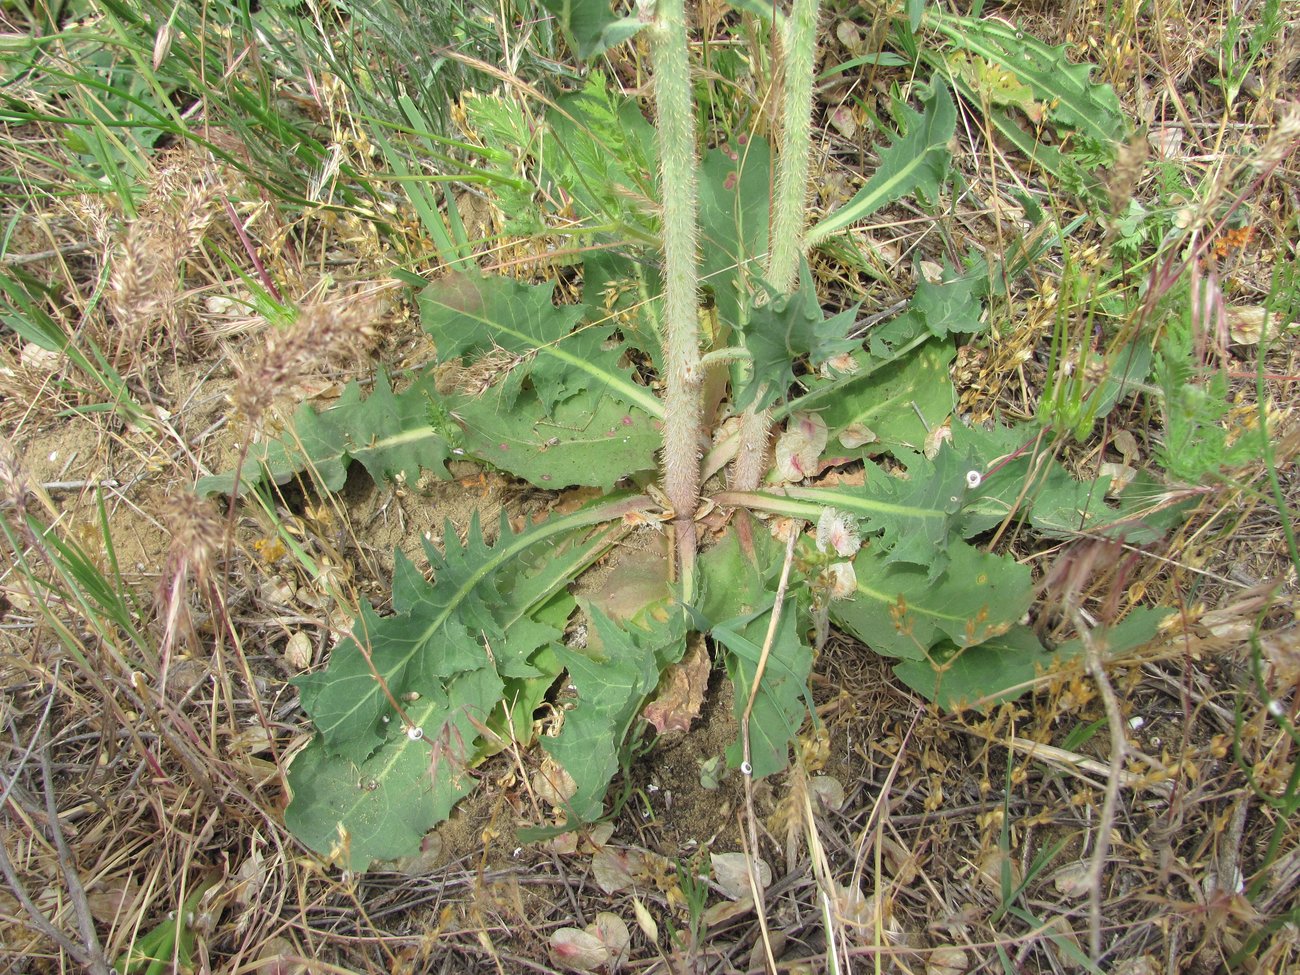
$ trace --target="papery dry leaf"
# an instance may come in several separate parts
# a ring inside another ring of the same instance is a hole
[[[969,970],[969,960],[966,952],[962,949],[950,946],[935,948],[930,954],[926,963],[926,975],[961,975]]]
[[[533,773],[532,780],[533,789],[539,800],[555,808],[562,808],[576,792],[577,786],[572,776],[548,754],[543,756],[539,768]]]
[[[851,449],[878,441],[878,436],[866,425],[859,423],[855,423],[843,428],[838,437],[841,444],[847,449]]]
[[[1240,594],[1231,604],[1202,613],[1199,622],[1215,637],[1226,640],[1246,640],[1254,630],[1256,619],[1263,608],[1271,604],[1274,598],[1272,583],[1266,583]]]
[[[767,971],[766,961],[769,949],[773,958],[778,961],[784,961],[783,957],[788,947],[789,939],[785,932],[779,929],[770,929],[766,945],[763,939],[756,939],[751,948],[746,968],[747,971]]]
[[[588,925],[587,931],[600,939],[609,951],[609,969],[612,973],[626,961],[630,946],[631,936],[626,923],[617,915],[611,912],[599,912],[592,924]]]
[[[951,426],[947,423],[934,427],[928,432],[923,445],[923,453],[926,458],[932,460],[937,456],[942,444],[952,439],[952,433]]]
[[[722,893],[734,901],[751,894],[750,875],[751,863],[756,871],[759,889],[765,889],[772,881],[771,867],[762,859],[755,860],[740,851],[731,853],[710,854],[712,869],[713,881]]]
[[[828,431],[824,420],[818,414],[796,413],[789,418],[786,429],[778,438],[774,449],[776,470],[782,479],[788,482],[797,482],[818,473],[820,456],[828,441]]]
[[[540,845],[546,852],[559,855],[575,855],[578,851],[580,838],[576,831],[569,831],[556,835]]]
[[[830,379],[845,375],[857,373],[861,369],[861,365],[851,352],[840,352],[830,357],[821,364],[818,371],[824,377]]]
[[[592,825],[581,834],[579,847],[583,852],[594,853],[606,846],[612,837],[615,825],[611,822],[607,821]]]
[[[1020,869],[1014,858],[1004,855],[1002,851],[997,849],[989,849],[975,864],[978,878],[990,889],[1000,894],[1002,887],[1002,873],[1005,863],[1009,869],[1012,887],[1017,887],[1021,882]]]
[[[252,970],[259,975],[302,975],[309,970],[302,953],[283,937],[272,937],[261,946],[260,957],[254,962]]]
[[[720,901],[706,909],[702,917],[702,921],[706,930],[726,924],[751,912],[755,908],[751,896],[747,895],[735,901],[726,900]]]
[[[830,124],[838,133],[846,139],[852,140],[857,134],[858,126],[851,107],[847,105],[840,105],[829,112],[827,117]]]
[[[808,784],[809,790],[822,806],[831,810],[838,810],[843,807],[845,800],[845,789],[838,779],[832,776],[815,776],[810,779]]]
[[[1292,625],[1263,635],[1259,638],[1259,644],[1263,654],[1269,665],[1268,676],[1270,683],[1278,694],[1300,683],[1300,627]]]
[[[686,653],[681,661],[668,668],[661,677],[656,697],[644,708],[643,717],[662,735],[669,732],[686,732],[700,712],[709,680],[711,664],[703,634],[693,633],[688,637]]]
[[[615,893],[639,883],[646,883],[649,877],[648,867],[644,855],[636,851],[604,846],[593,855],[592,862],[593,875],[598,885],[607,894]]]
[[[885,943],[893,945],[902,944],[905,940],[904,931],[893,915],[891,902],[887,899],[883,900],[877,895],[865,896],[859,888],[834,884],[832,896],[836,916],[854,929],[855,936],[865,945],[876,945],[882,938]]]
[[[828,566],[826,571],[830,581],[829,595],[832,600],[845,600],[853,597],[857,591],[857,583],[855,571],[852,562],[839,562]]]
[[[54,372],[58,367],[61,357],[59,352],[47,349],[35,343],[27,343],[22,347],[19,358],[20,364],[25,369],[43,372]]]
[[[110,925],[117,923],[129,910],[138,893],[139,885],[130,874],[124,880],[101,889],[92,890],[86,896],[87,905],[93,918],[103,924]]]
[[[431,831],[425,835],[421,842],[419,852],[408,857],[400,858],[394,862],[394,869],[398,872],[413,877],[427,876],[439,867],[442,858],[443,840],[439,832]]]
[[[845,19],[839,21],[836,25],[835,32],[837,38],[849,52],[855,56],[861,54],[864,47],[864,43],[861,32],[853,21]]]
[[[1088,895],[1090,888],[1090,879],[1091,867],[1089,863],[1081,860],[1066,865],[1057,871],[1053,877],[1053,885],[1057,892],[1067,899],[1077,900]]]
[[[1111,443],[1123,458],[1126,464],[1133,465],[1140,459],[1140,449],[1135,436],[1130,431],[1121,429],[1116,431],[1111,438]]]
[[[1155,155],[1163,159],[1171,159],[1180,157],[1184,131],[1181,126],[1154,127],[1148,134],[1148,140]]]
[[[1228,306],[1226,312],[1230,337],[1233,343],[1240,345],[1255,345],[1260,342],[1267,319],[1270,334],[1276,334],[1280,324],[1275,317],[1269,315],[1268,309],[1260,305]]]
[[[1117,962],[1111,971],[1111,975],[1159,975],[1163,970],[1155,956],[1148,954]]]
[[[312,643],[309,635],[304,631],[296,631],[289,639],[285,647],[284,656],[286,663],[294,669],[300,671],[305,670],[311,666],[313,651]]]
[[[611,954],[609,949],[600,938],[590,932],[571,927],[565,927],[556,930],[551,936],[549,946],[552,961],[556,964],[577,971],[594,971],[610,962]]]
[[[1108,498],[1120,495],[1136,475],[1136,470],[1127,464],[1122,464],[1110,462],[1104,462],[1099,465],[1098,476],[1109,476],[1111,479],[1106,492]]]
[[[869,898],[858,888],[835,883],[831,894],[836,916],[848,924],[860,928],[874,928],[877,914],[877,900],[873,897]]]
[[[267,882],[265,859],[261,851],[254,847],[246,858],[242,860],[233,875],[234,902],[238,905],[246,908],[258,902],[263,888]]]

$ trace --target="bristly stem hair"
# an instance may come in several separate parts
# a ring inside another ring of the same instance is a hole
[[[769,230],[769,246],[766,280],[780,294],[789,295],[795,288],[805,248],[806,212],[811,145],[811,110],[819,0],[794,0],[789,18],[782,22],[784,74],[781,114],[781,148],[777,163],[776,185]],[[771,423],[770,411],[752,408],[743,413],[736,461],[731,469],[730,488],[746,492],[757,488],[767,470]]]
[[[694,516],[699,503],[700,473],[701,380],[698,309],[697,198],[697,164],[695,126],[683,0],[657,0],[655,22],[650,29],[654,98],[657,111],[665,275],[665,298],[661,337],[664,354],[664,443],[662,465],[664,491],[673,507],[679,572],[685,599],[692,599],[696,548]]]
[[[784,72],[781,118],[781,148],[777,164],[776,188],[771,221],[767,281],[782,294],[791,294],[796,284],[799,264],[804,252],[811,141],[811,108],[819,0],[793,0],[791,12],[782,35]]]

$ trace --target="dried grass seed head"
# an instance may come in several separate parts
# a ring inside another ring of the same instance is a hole
[[[168,497],[160,513],[161,519],[171,538],[168,550],[167,569],[183,564],[200,577],[206,576],[224,542],[225,534],[225,523],[211,505],[190,492],[181,492]]]
[[[153,334],[162,332],[187,344],[188,338],[179,332],[184,294],[183,266],[185,261],[196,251],[218,213],[226,182],[226,175],[192,151],[173,152],[151,175],[151,185],[138,217],[128,223],[116,246],[108,302],[110,310],[121,331],[118,354],[141,348]]]
[[[0,508],[15,508],[20,514],[25,510],[32,493],[26,476],[21,467],[18,450],[7,438],[0,436]]]
[[[1265,141],[1258,155],[1252,163],[1253,168],[1260,172],[1266,171],[1281,162],[1300,142],[1300,100],[1286,103],[1280,108],[1278,122]]]
[[[288,330],[272,332],[263,355],[255,366],[241,372],[231,396],[234,407],[252,423],[260,421],[277,396],[281,395],[291,383],[308,373],[363,348],[377,334],[374,324],[382,312],[381,300],[375,296],[345,295],[304,305],[297,320]]]

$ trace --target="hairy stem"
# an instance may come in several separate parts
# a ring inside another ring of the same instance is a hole
[[[759,486],[767,469],[771,426],[772,422],[770,409],[756,411],[751,407],[742,414],[739,435],[739,441],[736,458],[731,469],[728,487],[734,491],[753,491]]]
[[[794,0],[783,34],[784,48],[784,78],[781,114],[781,149],[777,163],[776,189],[771,222],[767,282],[786,295],[795,287],[799,263],[804,251],[809,162],[811,147],[810,133],[813,79],[819,0]]]
[[[784,76],[781,115],[781,150],[778,158],[775,197],[773,202],[766,281],[787,296],[794,290],[804,249],[809,161],[813,73],[819,0],[793,0],[790,17],[782,25]],[[729,478],[731,489],[750,492],[758,486],[766,470],[767,452],[772,421],[770,411],[749,409],[742,417],[739,450]]]
[[[673,507],[679,571],[687,599],[692,597],[696,543],[694,516],[699,504],[700,472],[701,380],[698,310],[697,191],[695,131],[683,0],[658,0],[656,21],[650,32],[654,74],[653,83],[658,125],[665,275],[665,297],[662,335],[665,373],[663,475],[664,491]]]

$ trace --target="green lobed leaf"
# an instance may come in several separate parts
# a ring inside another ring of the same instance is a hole
[[[872,355],[882,359],[895,358],[903,346],[919,336],[927,334],[940,338],[959,333],[971,333],[983,330],[981,299],[986,283],[978,274],[958,275],[951,267],[945,267],[943,280],[931,283],[921,273],[918,265],[916,290],[906,310],[890,321],[873,329],[869,336],[868,347]]]
[[[929,96],[924,99],[924,114],[904,108],[906,132],[880,153],[880,162],[871,178],[849,202],[811,227],[806,236],[807,246],[812,246],[864,219],[884,206],[910,193],[920,192],[932,200],[937,198],[942,184],[946,179],[950,156],[947,146],[955,131],[956,111],[952,98],[942,80],[936,76],[932,80]]]
[[[948,546],[945,572],[936,580],[925,566],[893,561],[875,545],[865,545],[853,562],[858,586],[851,600],[832,602],[832,615],[836,622],[880,654],[921,661],[928,650],[943,641],[963,648],[981,644],[1011,629],[1028,609],[1034,596],[1030,570],[1008,557],[985,553],[959,540]]]
[[[785,606],[774,637],[750,718],[750,757],[753,777],[759,778],[784,770],[789,761],[789,749],[811,707],[807,683],[812,663],[813,651],[797,630],[798,605],[792,598]],[[725,660],[728,674],[735,688],[734,709],[738,723],[747,706],[770,621],[770,610],[754,615],[733,619],[714,626],[710,633],[726,650]],[[738,768],[744,761],[744,742],[738,738],[726,750],[729,767]]]
[[[541,5],[552,13],[567,36],[572,39],[577,55],[584,60],[593,58],[629,39],[646,26],[646,22],[634,16],[615,16],[608,0],[541,0]]]
[[[859,347],[860,342],[845,338],[857,314],[857,305],[828,318],[824,316],[806,261],[801,267],[799,289],[791,295],[776,298],[750,311],[741,341],[752,354],[749,380],[735,395],[732,407],[735,411],[764,409],[785,395],[796,378],[794,370],[796,364],[805,359],[815,368],[837,355],[847,353]]]
[[[725,663],[736,689],[735,706],[738,719],[746,706],[768,627],[785,549],[758,525],[745,542],[734,527],[699,559],[700,599],[698,609],[701,622],[709,628],[710,635],[726,650]],[[754,776],[773,774],[787,766],[789,745],[809,710],[806,687],[813,651],[799,635],[807,628],[799,625],[800,607],[797,599],[787,600],[750,721],[751,755]],[[739,767],[743,757],[743,742],[738,740],[729,747],[727,755],[730,766]]]
[[[963,505],[963,525],[967,536],[1006,523],[1024,522],[1051,538],[1074,538],[1085,532],[1098,537],[1123,537],[1131,543],[1141,544],[1159,539],[1181,519],[1192,499],[1174,497],[1146,473],[1139,473],[1118,498],[1109,496],[1110,477],[1104,475],[1091,480],[1072,477],[1047,449],[1041,438],[1032,428],[976,427],[952,424],[952,450],[969,459],[985,474],[980,487],[966,493]]]
[[[429,425],[427,414],[432,378],[425,376],[400,393],[393,390],[385,372],[379,371],[370,396],[363,396],[360,383],[350,382],[336,403],[319,413],[308,403],[299,407],[281,437],[250,446],[237,487],[234,472],[200,478],[195,487],[200,494],[246,492],[267,478],[278,485],[306,472],[327,491],[338,491],[344,484],[351,461],[360,461],[376,481],[399,476],[414,484],[423,471],[431,471],[444,480],[450,476],[444,466],[451,455],[447,441]]]
[[[1019,696],[1056,663],[1070,660],[1083,654],[1083,644],[1076,639],[1051,651],[1045,649],[1029,627],[1017,626],[1006,633],[974,646],[959,648],[950,644],[938,644],[928,652],[925,659],[900,661],[893,670],[909,687],[948,710],[958,710],[975,702],[982,708]],[[1138,607],[1134,609],[1118,625],[1094,631],[1093,637],[1111,657],[1136,648],[1152,640],[1169,611]]]
[[[395,698],[413,692],[428,696],[441,692],[444,679],[483,666],[488,657],[472,630],[435,614],[432,622],[407,614],[381,618],[366,604],[362,602],[360,618],[355,622],[352,636],[335,646],[326,670],[298,678],[295,682],[301,691],[302,703],[330,754],[358,763],[366,760],[383,742],[394,711],[376,676],[381,679]]]
[[[633,380],[631,368],[620,363],[622,348],[612,340],[613,324],[589,325],[574,329],[592,311],[584,305],[556,306],[553,302],[554,282],[533,286],[508,278],[454,273],[429,285],[419,297],[423,328],[436,342],[439,361],[445,363],[466,357],[473,359],[504,353],[514,359],[501,363],[502,375],[492,382],[494,410],[508,413],[527,382],[546,411],[589,388],[611,395],[656,417],[663,409],[651,392]]]
[[[788,487],[743,498],[761,508],[766,507],[760,499],[765,495],[775,502],[768,509],[796,515],[815,522],[823,507],[831,507],[858,518],[863,532],[881,535],[876,545],[886,560],[924,566],[931,580],[937,579],[947,566],[949,543],[983,531],[998,521],[989,510],[972,504],[980,495],[968,488],[968,471],[984,469],[980,459],[969,451],[961,453],[945,442],[932,462],[921,456],[912,456],[905,477],[890,476],[870,460],[864,463],[862,485],[843,483],[830,487]],[[783,505],[775,500],[781,496],[794,503]]]
[[[721,322],[733,328],[742,326],[759,285],[750,280],[757,268],[757,263],[766,259],[768,246],[770,185],[772,177],[771,148],[763,138],[751,137],[711,149],[703,154],[699,171],[700,285],[713,294]]]
[[[1056,658],[1046,650],[1030,627],[1018,626],[981,644],[960,648],[950,643],[940,643],[929,649],[918,659],[901,661],[893,667],[896,675],[909,687],[948,710],[958,710],[978,700],[983,707],[1020,696],[1031,686],[1031,682],[1047,670]]]
[[[616,398],[593,390],[574,395],[548,412],[529,391],[518,398],[511,409],[496,408],[494,390],[475,397],[461,396],[449,401],[452,410],[464,426],[463,449],[475,458],[542,488],[554,490],[573,485],[595,486],[609,491],[626,476],[656,468],[656,451],[663,445],[660,423],[638,408],[628,406]]]
[[[912,354],[885,365],[864,382],[847,386],[819,412],[828,427],[832,441],[841,440],[841,446],[852,453],[860,442],[865,454],[874,454],[893,448],[904,448],[916,453],[922,452],[929,431],[944,422],[955,407],[956,396],[949,374],[949,367],[956,350],[950,342],[931,341],[925,343]],[[868,433],[876,439],[861,442]]]
[[[501,661],[526,660],[538,649],[538,628],[519,626],[519,621],[548,600],[590,562],[607,542],[597,541],[568,553],[550,550],[553,556],[528,584],[506,591],[497,585],[497,574],[534,547],[563,534],[619,517],[627,505],[614,504],[558,518],[516,536],[503,515],[496,545],[487,546],[475,516],[463,547],[450,525],[445,531],[443,553],[427,540],[424,547],[435,577],[431,583],[401,553],[397,554],[393,586],[394,616],[380,617],[364,602],[351,637],[337,645],[325,670],[296,679],[304,706],[331,753],[362,762],[386,735],[385,717],[392,718],[389,695],[399,699],[404,692],[433,693],[450,678],[483,665],[490,652]],[[387,695],[376,676],[388,687]]]
[[[482,667],[462,674],[404,707],[407,717],[423,734],[414,740],[396,717],[388,722],[387,732],[379,748],[360,762],[329,750],[324,738],[317,737],[291,763],[287,777],[293,798],[285,813],[286,826],[310,848],[325,856],[338,855],[345,869],[363,872],[373,861],[395,859],[417,852],[426,833],[449,816],[453,805],[470,791],[475,782],[468,768],[477,755],[478,729],[500,701],[502,684],[493,667]]]
[[[544,748],[565,768],[578,786],[569,801],[570,819],[589,823],[602,815],[604,795],[615,774],[619,771],[628,736],[646,698],[658,686],[659,670],[654,646],[636,639],[589,603],[583,607],[605,657],[599,660],[577,650],[558,645],[554,651],[578,691],[579,705],[566,713],[563,728],[558,736],[541,740]]]
[[[980,57],[1032,91],[1053,122],[1069,128],[1096,147],[1107,150],[1126,136],[1128,127],[1117,96],[1111,86],[1089,80],[1092,65],[1071,63],[1067,58],[1065,45],[1050,47],[1029,33],[998,20],[953,15],[932,7],[927,21],[945,35],[952,46]]]
[[[513,535],[503,513],[497,544],[488,547],[475,521],[462,548],[448,525],[446,552],[425,546],[436,576],[432,583],[398,552],[393,585],[395,616],[382,619],[364,603],[352,637],[335,648],[325,671],[299,679],[303,703],[320,733],[289,769],[294,796],[285,820],[297,837],[322,854],[337,853],[356,871],[372,861],[415,854],[425,832],[444,818],[472,784],[466,768],[507,745],[512,735],[531,740],[534,711],[559,673],[564,628],[575,603],[564,587],[609,550],[623,513],[644,508],[649,499],[633,496],[600,503]],[[616,527],[583,537],[583,530],[612,520]],[[407,720],[424,731],[419,742],[406,735]],[[374,670],[384,677],[387,693],[379,686]]]

